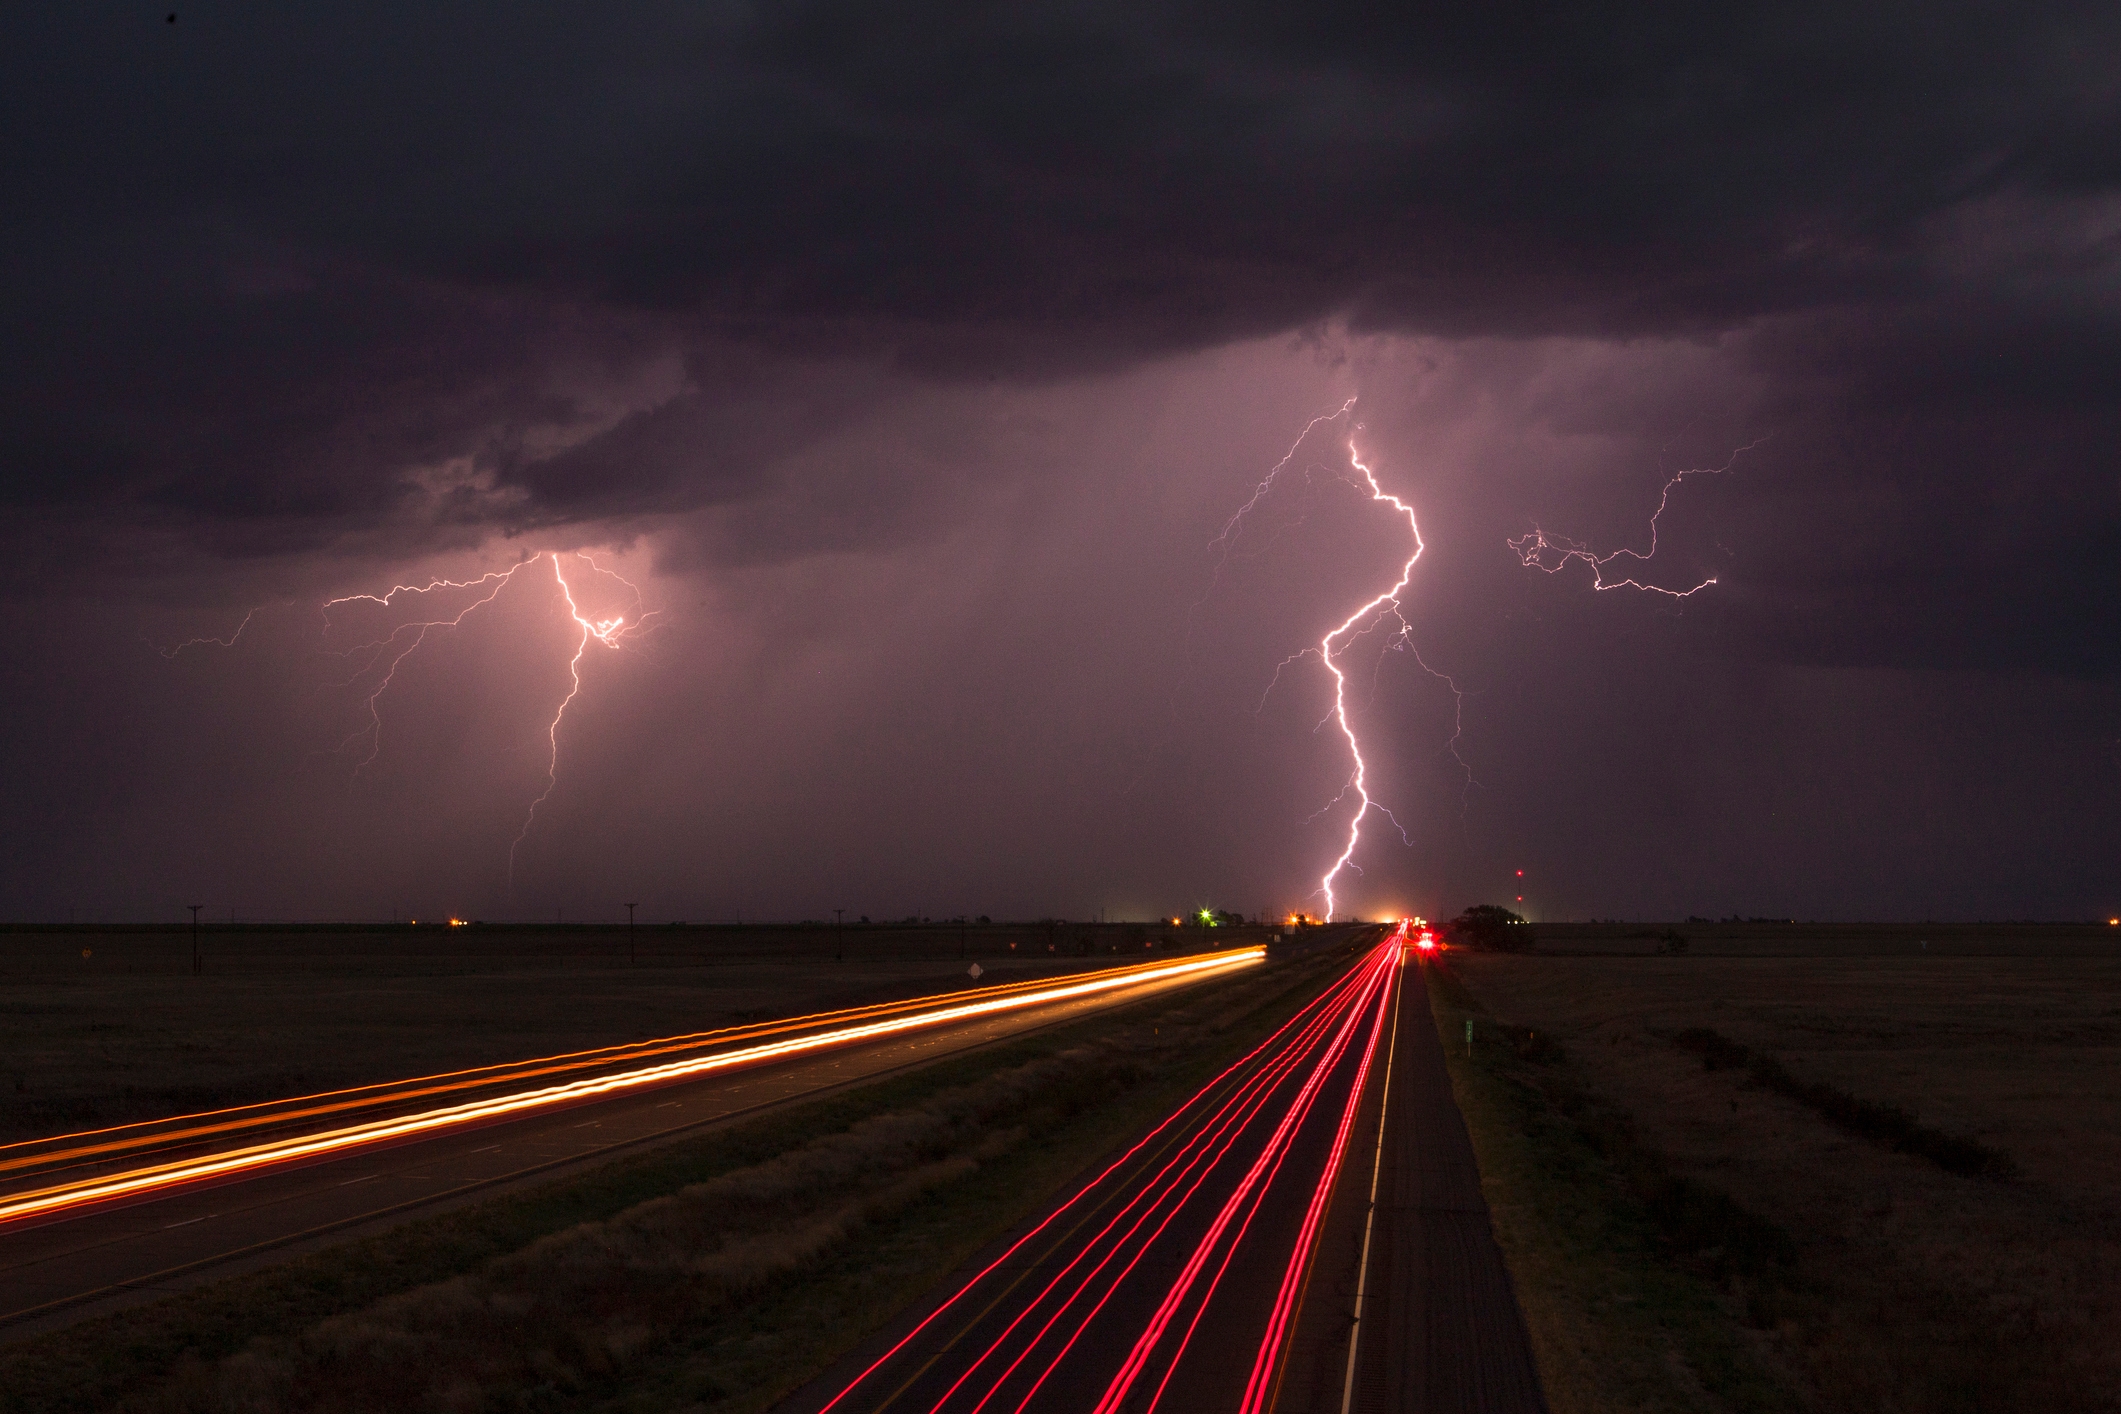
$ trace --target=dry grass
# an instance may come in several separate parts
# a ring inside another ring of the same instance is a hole
[[[1252,972],[941,1065],[633,1162],[638,1179],[589,1178],[506,1199],[308,1261],[58,1335],[0,1357],[0,1407],[41,1410],[120,1409],[176,1414],[192,1411],[761,1408],[817,1370],[1040,1201],[1051,1188],[1172,1101],[1173,1095],[1322,981],[1324,966],[1315,961]],[[551,1224],[551,1217],[587,1206],[592,1219]],[[582,1188],[636,1195],[617,1205]],[[486,1231],[522,1235],[497,1247]]]
[[[358,1312],[325,1321],[294,1339],[260,1343],[213,1369],[199,1371],[145,1406],[158,1411],[348,1411],[378,1409],[462,1411],[488,1407],[510,1390],[582,1390],[623,1375],[636,1356],[662,1343],[681,1324],[711,1319],[778,1276],[800,1269],[868,1225],[993,1159],[1024,1137],[1011,1123],[1055,1094],[1089,1084],[1118,1094],[1140,1079],[1138,1066],[1109,1043],[1024,1064],[936,1096],[916,1108],[876,1116],[771,1159],[543,1239],[474,1273],[395,1296]]]
[[[1828,948],[1797,930],[1735,939],[1697,928],[1688,956],[1464,956],[1455,963],[1472,992],[1499,1020],[1557,1043],[1575,1083],[1630,1116],[1643,1146],[1667,1158],[1673,1172],[1713,1188],[1795,1237],[1798,1262],[1774,1299],[1729,1299],[1726,1309],[1813,1408],[1824,1410],[2113,1410],[2121,1402],[2121,1188],[2121,956],[2066,932],[1994,938],[1961,929],[1926,951],[1922,929],[1845,933]],[[1930,1131],[1971,1140],[2016,1164],[2014,1181],[1956,1173],[1807,1099],[1806,1093],[1837,1093],[1875,1112],[1902,1111]],[[1763,1085],[1753,1064],[1713,1069],[1674,1039],[1694,1029],[1715,1031],[1780,1069],[1792,1085]]]
[[[1788,1234],[1712,1187],[1680,1174],[1642,1138],[1628,1116],[1584,1091],[1566,1053],[1547,1037],[1505,1032],[1446,967],[1431,967],[1429,997],[1445,1037],[1454,1090],[1473,1138],[1495,1233],[1509,1263],[1549,1403],[1555,1414],[1599,1414],[1620,1409],[1655,1414],[1787,1414],[1801,1407],[1787,1379],[1734,1314],[1786,1289]],[[1467,1020],[1475,1022],[1476,1041],[1469,1055],[1461,1041]]]

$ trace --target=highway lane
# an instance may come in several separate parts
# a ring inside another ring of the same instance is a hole
[[[371,1231],[519,1184],[553,1177],[781,1103],[812,1096],[1222,975],[1210,972],[1127,983],[1110,990],[962,1019],[585,1098],[474,1126],[442,1129],[387,1146],[369,1145],[212,1184],[195,1183],[154,1193],[152,1200],[58,1214],[65,1220],[0,1227],[0,1338],[14,1339]],[[93,1182],[107,1172],[66,1157],[84,1147],[79,1140],[51,1147],[68,1182]],[[184,1138],[174,1149],[181,1163],[200,1157],[198,1141]],[[16,1198],[40,1181],[33,1171],[14,1175]],[[1093,974],[1039,980],[1063,988]],[[123,1155],[128,1164],[159,1157],[151,1152]],[[964,994],[935,999],[954,1009]]]
[[[1402,963],[1399,938],[1371,939],[1325,994],[1175,1110],[1156,1129],[1092,1174],[1022,1234],[943,1285],[938,1297],[783,1406],[789,1414],[921,1414],[981,1410],[1095,1414],[1147,1409],[1256,1411],[1271,1407],[1301,1314],[1311,1262],[1355,1127],[1390,1042]]]
[[[1409,1410],[1477,1414],[1545,1414],[1546,1408],[1522,1315],[1489,1219],[1476,1158],[1450,1082],[1441,1040],[1426,998],[1427,968],[1420,968],[1409,994],[1382,1141],[1376,1141],[1371,1178],[1375,1186],[1364,1269],[1358,1279],[1360,1311],[1352,1339],[1353,1367],[1342,1357],[1342,1410],[1354,1414]]]
[[[1481,1200],[1477,1167],[1450,1086],[1419,968],[1397,935],[1352,963],[1337,989],[1035,1219],[973,1262],[874,1340],[783,1405],[780,1414],[909,1414],[1230,1410],[1245,1414],[1344,1414],[1388,1410],[1545,1414],[1528,1339]]]

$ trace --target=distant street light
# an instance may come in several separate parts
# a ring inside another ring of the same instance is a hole
[[[199,944],[199,916],[204,904],[189,904],[192,917],[192,975],[197,976],[201,974],[201,960]]]
[[[629,966],[635,965],[636,958],[635,945],[635,930],[634,915],[637,904],[632,901],[625,904],[628,911],[629,919]]]

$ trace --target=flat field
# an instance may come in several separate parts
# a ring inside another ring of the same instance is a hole
[[[2121,930],[2100,926],[1677,925],[1686,949],[1674,955],[1664,927],[1543,926],[1539,951],[1516,955],[1454,953],[1448,965],[1498,1025],[1489,1044],[1513,1048],[1514,1083],[1559,1094],[1574,1087],[1618,1109],[1635,1138],[1680,1176],[1724,1195],[1791,1236],[1797,1257],[1767,1300],[1712,1253],[1696,1268],[1723,1272],[1725,1307],[1802,1404],[1822,1409],[2121,1409],[2121,1132]],[[1895,1110],[1925,1132],[1973,1142],[2015,1176],[1984,1176],[1926,1155]]]
[[[993,980],[1184,952],[1211,940],[1226,945],[1256,942],[1250,930],[1185,931],[1116,925],[872,926],[849,925],[839,937],[827,927],[641,926],[632,944],[621,927],[206,928],[201,934],[202,976],[192,976],[190,929],[0,929],[0,1143],[59,1132],[669,1035],[972,985],[965,971],[976,960]]]
[[[0,1348],[0,1409],[10,1414],[203,1414],[234,1409],[319,1411],[511,1409],[757,1413],[818,1374],[972,1254],[1040,1207],[1069,1176],[1164,1114],[1310,999],[1353,960],[1345,945],[1285,957],[1206,986],[1183,988],[707,1131],[571,1176],[495,1195],[388,1231]]]

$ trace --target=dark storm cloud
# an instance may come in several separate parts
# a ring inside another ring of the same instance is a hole
[[[1471,337],[1724,338],[1788,493],[1753,545],[1759,600],[1721,610],[1727,634],[1805,661],[1988,661],[2110,672],[2120,596],[2096,551],[2117,526],[2115,367],[2121,366],[2121,21],[2108,6],[926,6],[186,7],[174,26],[151,11],[56,9],[17,22],[4,65],[0,498],[44,516],[178,529],[221,554],[268,554],[387,533],[406,546],[740,501],[773,486],[787,458],[922,379],[1057,377],[1338,318],[1355,329]]]

